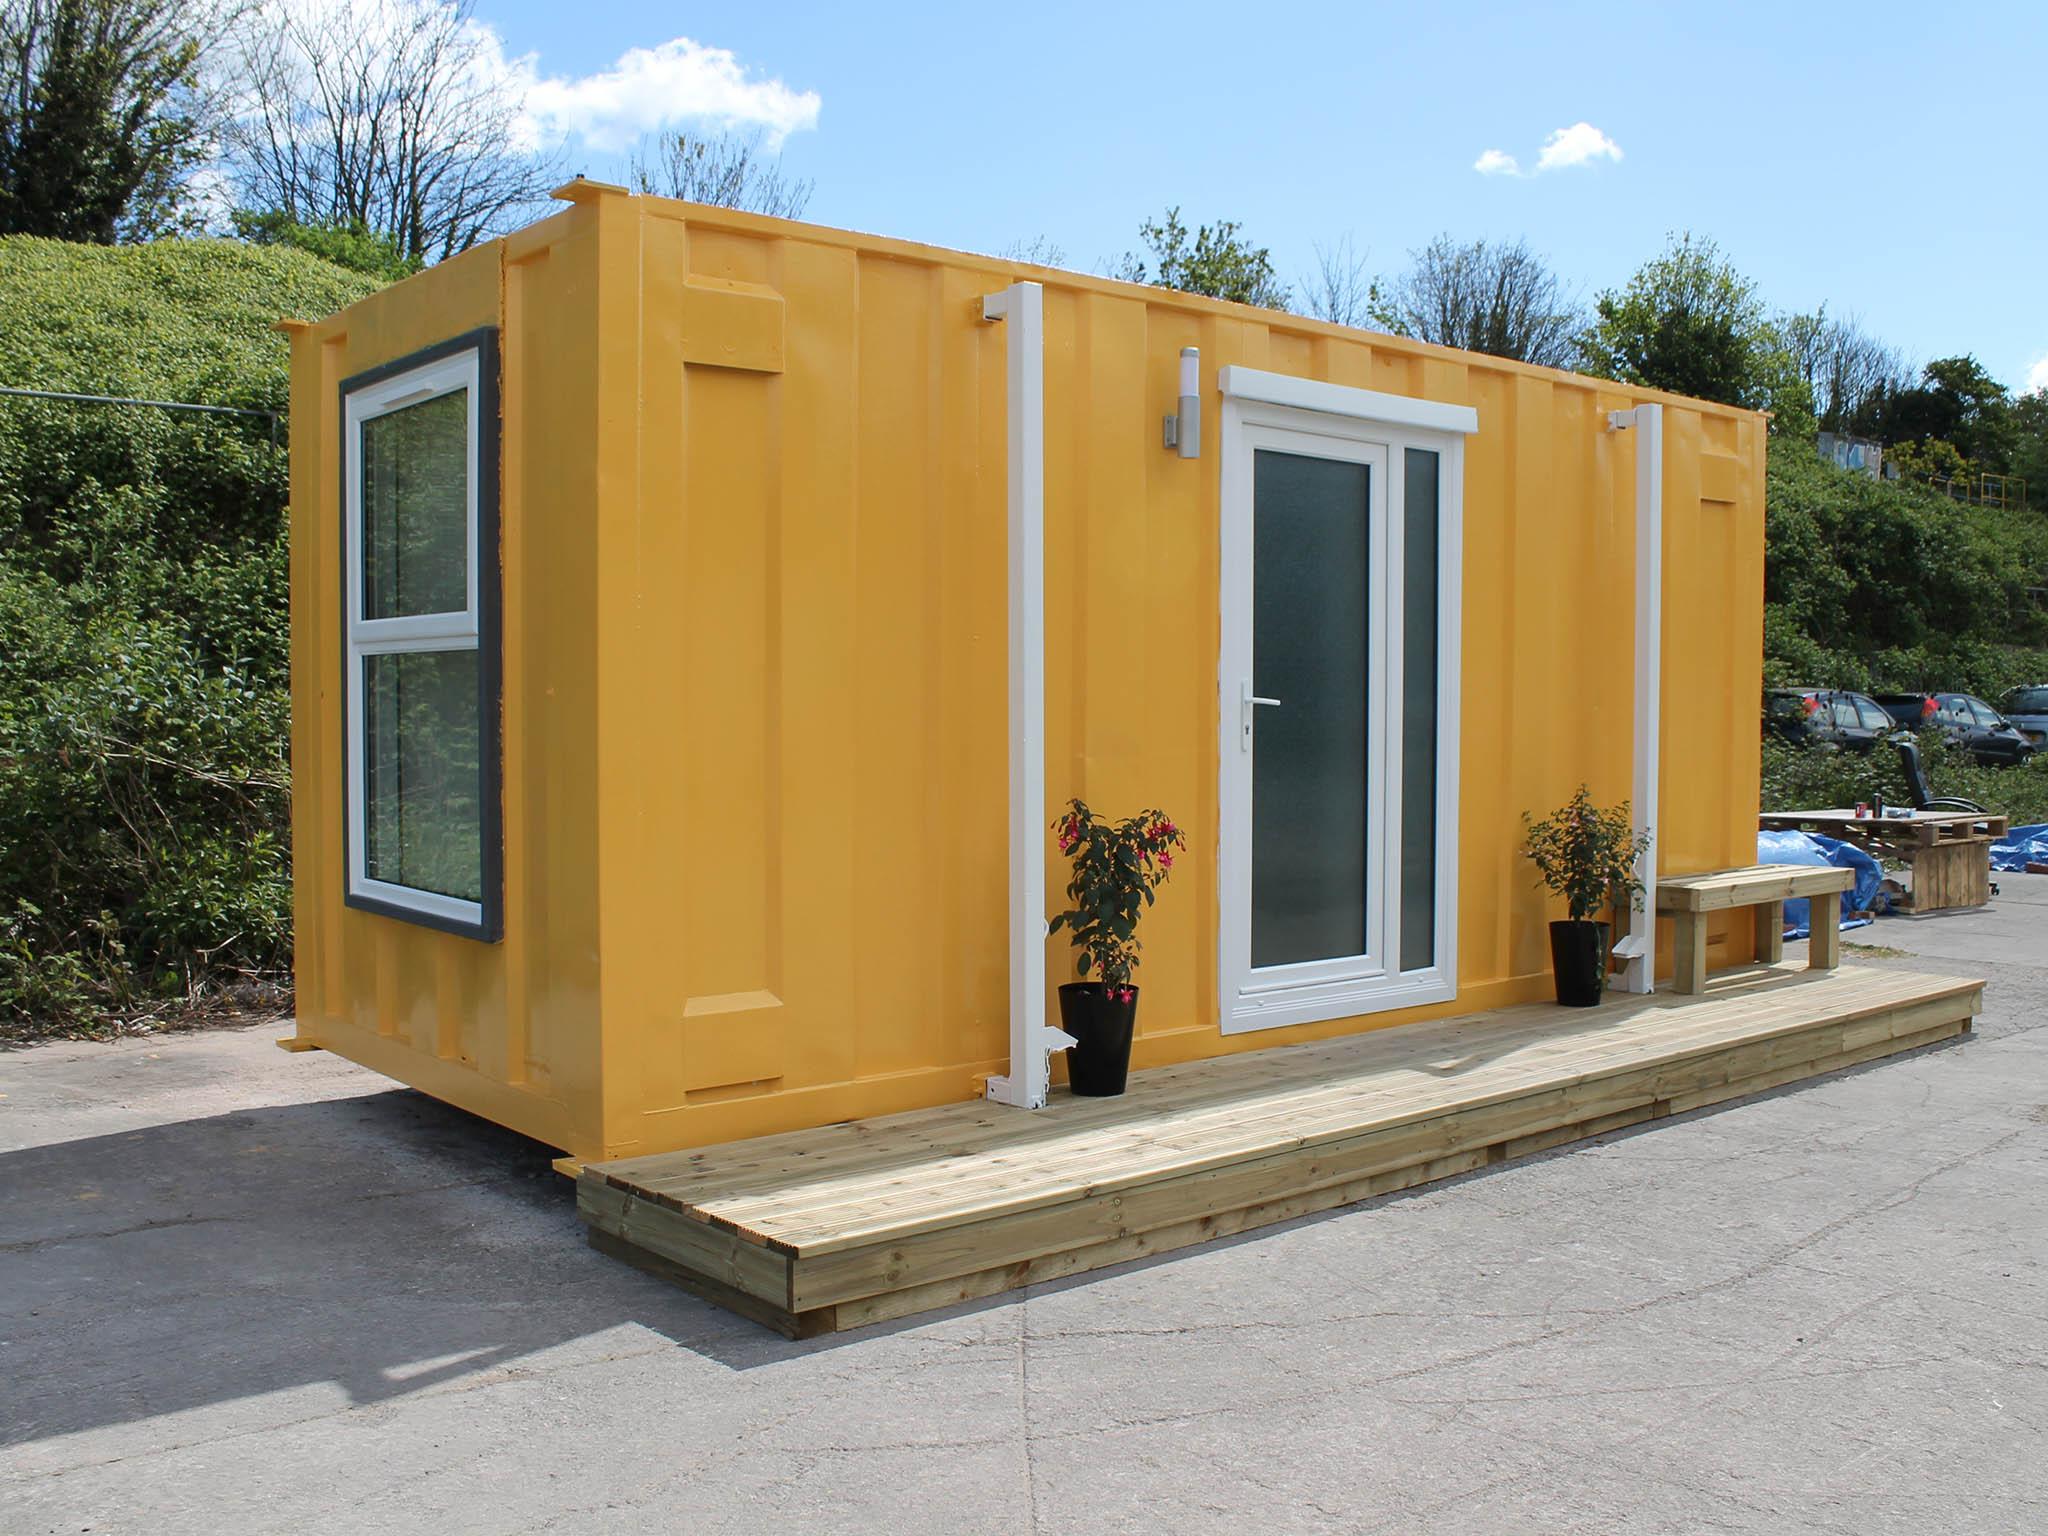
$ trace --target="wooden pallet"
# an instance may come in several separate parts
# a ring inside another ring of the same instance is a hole
[[[1981,837],[1995,842],[2007,836],[2009,817],[1965,812],[1908,812],[1877,817],[1857,817],[1851,809],[1760,813],[1758,826],[1765,830],[1799,830],[1815,832],[1849,841],[1877,855],[1907,859],[1917,850]]]
[[[1944,841],[1938,845],[1917,850],[1910,859],[1911,888],[1905,905],[1916,913],[1985,906],[1990,901],[1990,837]]]
[[[1981,1003],[1981,982],[1856,967],[1821,973],[1774,966],[1716,976],[1704,996],[1615,996],[1597,1010],[1522,1007],[1136,1073],[1125,1098],[1090,1101],[1059,1095],[1040,1113],[974,1102],[585,1168],[578,1181],[579,1210],[595,1246],[795,1337],[859,1326],[1160,1252],[1344,1204],[1949,1038],[1967,1030]]]

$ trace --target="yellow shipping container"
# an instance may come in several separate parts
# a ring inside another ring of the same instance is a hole
[[[1661,869],[1691,872],[1755,859],[1766,422],[1757,414],[1166,291],[576,184],[564,211],[292,332],[293,762],[299,1037],[589,1160],[650,1153],[972,1097],[1012,1073],[1012,742],[1027,724],[1012,675],[1042,616],[1044,798],[1120,813],[1158,804],[1188,829],[1189,851],[1146,921],[1136,1067],[1282,1044],[1547,996],[1549,902],[1518,855],[1523,815],[1559,805],[1583,780],[1604,803],[1629,796],[1636,748],[1637,458],[1646,431],[1614,431],[1608,413],[1662,405]],[[1043,594],[1010,564],[1010,527],[1042,462]],[[1030,935],[1023,999],[1073,975],[1065,942]],[[1277,709],[1253,704],[1252,639],[1262,659],[1304,690]],[[1066,880],[1042,816],[1017,889]],[[1180,413],[1182,349],[1195,348],[1197,415],[1168,448],[1161,419]],[[1750,957],[1746,923],[1715,932],[1719,964]],[[1042,416],[1026,343],[1042,303]],[[1016,431],[1042,432],[1042,460],[1011,453]]]

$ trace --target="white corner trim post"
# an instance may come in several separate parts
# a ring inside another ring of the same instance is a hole
[[[1007,483],[1009,995],[1009,1073],[988,1078],[985,1091],[991,1100],[1029,1109],[1044,1108],[1049,1096],[1050,1051],[1073,1045],[1073,1038],[1047,1023],[1045,833],[1046,825],[1044,587],[1044,419],[1043,290],[1039,283],[1021,282],[981,300],[982,321],[1004,321],[1006,332]]]
[[[1643,888],[1638,907],[1630,913],[1629,932],[1615,949],[1627,961],[1622,986],[1633,993],[1654,991],[1656,890],[1661,743],[1661,650],[1663,493],[1663,420],[1661,404],[1642,404],[1631,410],[1608,413],[1609,430],[1636,429],[1635,464],[1636,557],[1633,706],[1634,742],[1631,803],[1633,832],[1648,839],[1639,865]]]

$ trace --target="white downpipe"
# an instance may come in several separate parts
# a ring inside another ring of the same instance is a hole
[[[1631,800],[1633,832],[1649,839],[1640,866],[1643,889],[1639,908],[1631,913],[1628,934],[1615,948],[1627,960],[1622,984],[1627,991],[1646,994],[1654,990],[1657,839],[1660,782],[1663,480],[1663,421],[1661,404],[1644,404],[1629,410],[1609,413],[1610,430],[1637,429],[1635,460],[1636,556],[1633,715],[1635,732]]]
[[[1038,283],[1022,282],[982,298],[981,319],[1006,323],[1009,797],[1009,1073],[987,1079],[986,1095],[997,1102],[1033,1109],[1045,1107],[1049,1092],[1049,1051],[1073,1045],[1073,1038],[1047,1024],[1045,828],[1044,463],[1043,290]]]

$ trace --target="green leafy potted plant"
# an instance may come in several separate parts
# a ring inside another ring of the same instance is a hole
[[[1062,1026],[1078,1042],[1066,1052],[1070,1089],[1079,1096],[1115,1096],[1125,1091],[1139,990],[1130,980],[1139,955],[1138,920],[1173,867],[1175,851],[1185,847],[1184,833],[1160,811],[1149,809],[1117,822],[1098,818],[1085,802],[1076,797],[1052,828],[1074,871],[1065,891],[1073,906],[1050,919],[1049,933],[1066,929],[1077,954],[1079,980],[1059,987]]]
[[[1583,783],[1567,804],[1539,821],[1524,813],[1526,836],[1522,852],[1535,864],[1542,884],[1567,901],[1568,918],[1549,924],[1556,999],[1563,1006],[1591,1007],[1601,1002],[1607,971],[1607,926],[1594,918],[1611,899],[1617,911],[1640,900],[1643,886],[1636,869],[1650,839],[1632,834],[1628,802],[1609,808],[1595,807]]]

